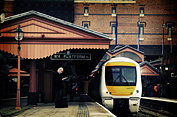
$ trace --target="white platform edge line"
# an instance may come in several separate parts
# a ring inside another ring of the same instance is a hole
[[[94,100],[88,95],[87,95],[89,98],[93,100],[96,104],[100,106],[108,112],[111,116],[116,117],[118,116],[116,116],[106,108]]]
[[[118,117],[116,116],[103,106],[97,102],[94,102],[103,108],[104,109],[110,114],[114,117]]]
[[[145,99],[158,101],[164,102],[177,103],[177,101],[173,100],[163,99],[165,98],[160,99],[156,98],[145,97],[141,97],[141,99]]]

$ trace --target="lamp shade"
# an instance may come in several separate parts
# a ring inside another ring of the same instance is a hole
[[[23,38],[23,32],[20,27],[20,25],[18,25],[18,28],[14,31],[15,33],[15,39],[21,41]]]

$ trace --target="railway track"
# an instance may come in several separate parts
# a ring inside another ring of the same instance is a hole
[[[148,116],[146,117],[177,117],[177,115],[175,115],[167,111],[161,110],[157,110],[152,108],[141,106],[140,105],[140,110],[138,114],[138,115],[142,115],[142,114],[146,116],[144,117]]]
[[[139,113],[152,117],[177,117],[177,110],[176,112],[177,105],[176,101],[166,100],[162,98],[143,98],[141,101],[140,111]]]

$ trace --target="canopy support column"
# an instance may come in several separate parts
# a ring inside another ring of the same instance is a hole
[[[30,65],[30,82],[29,91],[28,104],[31,105],[37,105],[37,99],[36,84],[36,64],[34,60],[31,60]]]

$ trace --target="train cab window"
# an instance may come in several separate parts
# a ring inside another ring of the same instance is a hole
[[[128,81],[129,82],[135,82],[136,77],[134,76],[136,76],[135,69],[134,70],[135,66],[134,68],[130,67],[124,67],[126,68],[122,68],[122,78],[123,76],[122,82],[126,82]],[[127,80],[127,81],[126,81],[126,80]]]
[[[136,84],[136,67],[120,66],[107,66],[105,70],[105,75],[106,85],[109,86],[135,86]]]

